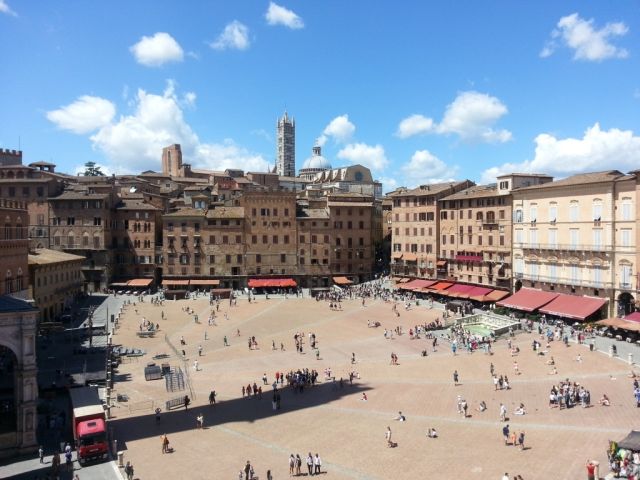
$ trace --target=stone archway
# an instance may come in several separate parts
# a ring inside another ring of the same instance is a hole
[[[633,296],[628,292],[622,292],[617,299],[617,316],[622,317],[626,315],[635,311],[635,300]]]
[[[514,285],[514,292],[515,292],[519,291],[522,287],[522,282],[521,280],[517,280]]]
[[[0,432],[0,457],[6,457],[35,451],[37,447],[36,429],[37,425],[37,403],[36,350],[35,339],[37,310],[26,302],[8,297],[4,297],[5,307],[0,314],[0,352],[4,357],[7,365],[11,365],[11,379],[0,383],[0,402],[10,415],[3,428]],[[5,387],[10,388],[10,395]],[[8,381],[13,385],[5,385]]]

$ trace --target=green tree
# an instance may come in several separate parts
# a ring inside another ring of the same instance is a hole
[[[84,165],[85,167],[84,176],[105,176],[105,174],[101,171],[101,167],[100,166],[96,166],[96,162],[88,162]]]

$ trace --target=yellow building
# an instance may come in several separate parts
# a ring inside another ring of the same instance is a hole
[[[638,286],[636,249],[637,215],[636,210],[638,177],[635,173],[625,174],[615,170],[574,175],[558,181],[513,190],[513,236],[514,288],[529,287],[550,291],[603,298],[608,300],[608,315],[622,315],[634,310]]]
[[[76,295],[82,291],[83,284],[81,271],[81,267],[85,257],[48,249],[37,249],[28,254],[29,276],[31,282],[32,294],[36,306],[40,312],[40,321],[45,322],[55,321],[63,312],[64,308],[70,304]]]

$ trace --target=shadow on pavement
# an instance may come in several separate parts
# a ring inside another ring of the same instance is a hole
[[[294,393],[290,386],[279,390],[281,397],[281,409],[274,411],[272,406],[273,392],[269,386],[269,391],[263,392],[262,399],[255,397],[236,398],[217,403],[215,407],[209,404],[186,409],[182,407],[166,412],[163,404],[160,422],[156,422],[155,414],[151,412],[135,417],[117,418],[117,411],[113,411],[114,417],[109,422],[109,426],[114,429],[114,436],[118,441],[118,450],[126,450],[126,442],[152,437],[158,437],[158,450],[160,450],[160,436],[165,433],[171,442],[171,434],[196,429],[196,417],[202,413],[204,420],[204,427],[209,428],[232,422],[253,422],[269,417],[286,415],[287,413],[310,408],[329,403],[345,396],[359,395],[371,389],[367,385],[355,383],[351,386],[347,380],[342,388],[338,387],[340,382],[336,381],[305,388],[303,393]],[[171,446],[179,450],[180,446],[172,443]]]

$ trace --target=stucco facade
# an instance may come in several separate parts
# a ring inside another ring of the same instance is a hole
[[[634,309],[638,289],[637,278],[637,174],[626,175],[616,170],[577,175],[542,185],[518,189],[513,191],[513,233],[514,289],[524,286],[559,292],[605,298],[609,300],[608,310],[610,315],[621,315]]]

